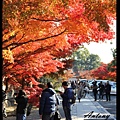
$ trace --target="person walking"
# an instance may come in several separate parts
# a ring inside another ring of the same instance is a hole
[[[54,89],[53,90],[53,86],[51,82],[48,82],[45,89],[43,90],[40,98],[39,109],[39,114],[41,119],[44,120],[54,120],[55,112],[57,108],[57,106],[55,106],[60,104],[60,101]]]
[[[106,99],[106,101],[110,100],[109,101],[111,100],[110,96],[111,88],[111,84],[110,86],[109,82],[108,80],[105,86]]]
[[[60,92],[60,94],[62,98],[62,104],[64,112],[66,119],[67,120],[72,120],[71,113],[71,104],[72,106],[71,99],[73,94],[71,93],[73,92],[72,88],[69,88],[68,86],[68,82],[67,81],[63,81],[62,84],[63,89],[64,87],[64,92]]]
[[[19,90],[18,96],[15,98],[17,104],[16,115],[16,120],[26,120],[26,116],[27,108],[28,99],[24,91],[23,90]]]
[[[71,87],[73,90],[76,97],[77,90],[76,92],[77,85],[75,81],[72,81],[71,83]]]
[[[98,100],[97,99],[97,93],[98,93],[97,89],[98,89],[97,85],[97,81],[94,81],[93,84],[93,89],[94,101]]]
[[[99,92],[99,99],[103,99],[104,93],[104,86],[102,82],[102,80],[99,84],[99,88],[98,86]]]
[[[71,87],[73,90],[76,89],[76,85],[75,81],[72,81],[71,83]]]
[[[80,101],[83,96],[83,91],[84,89],[83,82],[79,82],[78,86],[78,90],[77,95],[79,101],[80,103]]]

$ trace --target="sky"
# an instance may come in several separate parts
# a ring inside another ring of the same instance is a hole
[[[116,23],[115,21],[113,25],[113,29],[115,32],[115,39],[111,40],[107,40],[107,42],[102,43],[98,43],[92,42],[88,45],[89,44],[84,44],[84,47],[86,47],[90,53],[90,54],[93,53],[91,54],[96,54],[101,58],[101,62],[106,63],[106,64],[112,61],[113,59],[111,48],[116,48]],[[112,44],[109,43],[112,42]]]
[[[92,54],[96,54],[100,57],[101,61],[102,62],[107,64],[108,63],[112,61],[113,59],[112,51],[111,50],[112,48],[116,48],[116,40],[112,40],[113,45],[112,43],[111,45],[109,40],[107,43],[97,43],[93,42],[88,45],[86,44],[84,44],[84,47],[87,48],[91,55],[92,52]]]

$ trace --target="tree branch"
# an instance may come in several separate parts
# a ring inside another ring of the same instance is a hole
[[[56,37],[62,34],[67,30],[65,28],[63,31],[57,34],[53,35],[47,37],[34,40],[30,40],[25,42],[18,43],[16,42],[12,43],[4,48],[3,49],[7,48],[11,46],[14,46],[10,49],[12,50],[17,47],[22,45],[25,44],[32,42],[42,41],[50,38]]]
[[[53,19],[49,20],[51,19],[48,20],[36,18],[32,17],[34,18],[30,18],[32,19],[40,21],[48,22],[52,21],[55,22],[59,22],[64,20],[68,20],[68,18],[67,17],[63,19],[59,19],[57,18]]]

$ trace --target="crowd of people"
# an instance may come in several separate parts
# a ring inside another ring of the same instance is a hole
[[[63,81],[62,84],[63,89],[64,87],[64,92],[60,91],[59,92],[60,97],[61,95],[62,101],[62,105],[64,112],[66,120],[72,120],[71,115],[71,107],[72,103],[70,102],[72,93],[73,90],[79,102],[80,102],[81,98],[83,98],[87,95],[85,94],[89,94],[89,88],[88,81],[85,82],[81,81]],[[60,106],[60,101],[58,95],[54,89],[54,88],[51,82],[48,82],[40,97],[39,108],[39,114],[41,119],[44,120],[55,120],[55,112],[57,111],[59,104]],[[27,109],[28,99],[26,94],[24,90],[19,90],[19,92],[17,96],[15,98],[16,104],[17,102],[16,116],[16,120],[26,120],[27,114]],[[93,84],[92,89],[95,102],[98,98],[97,97],[99,94],[99,99],[103,99],[103,96],[106,95],[106,101],[110,101],[111,99],[110,100],[111,84],[110,86],[109,81],[104,85],[101,80],[98,86],[96,81],[94,81]],[[5,93],[3,90],[3,102],[5,98]]]
[[[81,98],[83,98],[87,95],[85,94],[89,94],[89,85],[87,80],[86,82],[80,81],[73,81],[67,82],[69,81],[63,81],[62,86],[64,88],[64,92],[59,92],[60,95],[62,99],[62,104],[66,120],[72,120],[71,113],[71,105],[73,105],[69,102],[71,98],[72,90],[76,93],[76,96],[80,103]],[[54,117],[55,113],[56,103],[58,100],[59,102],[59,98],[58,97],[56,102],[54,102],[52,102],[52,104],[54,103],[53,107],[52,109],[52,107],[48,107],[50,104],[50,100],[48,100],[45,96],[45,94],[49,94],[50,96],[49,97],[52,96],[57,95],[54,90],[52,84],[51,87],[48,85],[47,84],[47,89],[52,89],[52,91],[51,96],[50,94],[51,93],[44,93],[44,90],[41,96],[39,111],[40,116],[42,115],[48,118],[41,117],[42,119],[43,120],[55,120]],[[110,97],[111,85],[110,85],[108,80],[104,86],[102,82],[97,86],[96,81],[93,82],[93,87],[92,89],[95,101],[97,100],[97,95],[99,92],[99,99],[103,99],[104,93],[106,96],[106,101],[110,101]],[[53,101],[55,100],[55,97],[53,97]],[[47,117],[47,114],[49,113],[49,117]],[[48,110],[52,112],[45,112],[47,111],[45,110],[49,111]],[[45,106],[43,110],[43,108],[44,104],[46,107]],[[59,105],[59,103],[58,101],[57,105]],[[53,108],[55,109],[53,111],[51,110],[53,109]],[[47,100],[44,99],[46,98]],[[45,90],[46,92],[46,89]]]
[[[94,82],[91,84],[93,84],[92,87],[92,88],[89,87],[88,81],[86,80],[85,82],[78,80],[80,81],[71,81],[71,87],[74,88],[72,87],[73,85],[75,89],[76,87],[76,91],[79,102],[80,102],[80,100],[81,98],[86,96],[87,92],[89,94],[90,89],[93,89],[92,90],[94,98],[95,101],[99,100],[97,99],[102,100],[104,96],[106,97],[106,101],[110,101],[111,100],[110,96],[111,90],[111,86],[108,80],[106,83],[104,83],[101,81],[97,86],[97,82],[95,79]]]
[[[64,88],[64,92],[59,92],[60,95],[62,99],[62,104],[66,120],[72,120],[71,113],[71,104],[72,106],[71,102],[69,102],[71,98],[72,92],[73,91],[75,92],[77,97],[80,103],[81,98],[86,96],[87,93],[89,93],[89,87],[87,83],[83,82],[69,81],[71,82],[65,81],[63,81],[62,86]],[[60,100],[59,99],[57,96],[57,101],[56,98],[57,94],[55,92],[51,83],[47,83],[47,84],[46,88],[47,87],[42,93],[40,100],[40,105],[39,110],[40,118],[42,118],[42,120],[54,120],[55,113],[56,109],[56,104],[59,105],[59,102],[56,102]],[[50,99],[51,98],[53,99]]]
[[[103,99],[104,94],[106,97],[106,101],[110,101],[111,100],[110,95],[111,89],[111,85],[110,85],[108,80],[104,85],[102,81],[100,82],[98,86],[97,85],[97,81],[94,81],[93,84],[93,88],[92,86],[94,97],[95,102],[97,99],[97,95],[99,95],[99,98],[100,100]]]

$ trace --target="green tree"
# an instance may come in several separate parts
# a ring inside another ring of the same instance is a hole
[[[73,70],[74,72],[78,71],[87,70],[91,70],[96,68],[100,66],[101,59],[100,58],[98,55],[90,54],[87,48],[81,47],[83,48],[81,48],[73,53],[74,62],[73,63]]]
[[[108,67],[108,71],[113,72],[117,71],[116,70],[116,60],[117,54],[117,50],[113,48],[114,49],[111,49],[113,57],[113,60],[109,63],[107,69]]]
[[[101,60],[99,56],[94,54],[90,54],[87,59],[87,66],[86,70],[88,67],[88,70],[91,70],[96,68],[100,66],[100,64]]]

